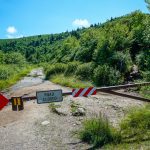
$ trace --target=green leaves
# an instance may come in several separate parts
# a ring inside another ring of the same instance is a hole
[[[147,6],[150,11],[150,0],[145,0],[145,1],[148,5]]]
[[[130,67],[134,64],[138,65],[141,71],[145,71],[149,70],[150,54],[149,55],[150,43],[150,14],[145,14],[139,11],[136,11],[132,13],[118,18],[112,19],[102,24],[92,25],[90,28],[78,29],[76,31],[66,32],[60,34],[42,35],[30,37],[26,37],[18,39],[4,40],[0,40],[0,49],[3,51],[0,51],[0,63],[13,64],[24,64],[26,59],[29,62],[34,64],[47,62],[52,64],[53,63],[67,63],[71,62],[78,61],[82,63],[87,63],[94,62],[97,66],[99,65],[102,67],[106,65],[110,67],[113,70],[117,72],[118,78],[121,73],[121,82],[124,77],[126,73],[130,75]],[[80,75],[84,76],[81,70]],[[86,66],[83,67],[84,73]],[[149,0],[145,1],[149,4]],[[115,76],[114,72],[113,71],[113,76]],[[67,74],[67,72],[64,73]],[[114,84],[115,83],[109,83]]]
[[[111,67],[108,66],[108,65],[104,65],[102,66],[98,66],[94,71],[93,80],[95,84],[95,85],[100,86],[115,85],[121,83],[122,83],[122,78],[120,72],[116,70]]]

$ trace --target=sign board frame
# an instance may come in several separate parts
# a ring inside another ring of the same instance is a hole
[[[36,92],[37,102],[39,104],[47,103],[58,102],[62,102],[63,101],[63,97],[62,90],[60,89],[56,90],[52,90],[42,91],[38,91]],[[54,99],[50,100],[43,100],[40,98],[45,98],[46,99],[50,98],[51,97]],[[59,95],[55,95],[56,94],[57,94]],[[53,97],[55,96],[55,98]]]

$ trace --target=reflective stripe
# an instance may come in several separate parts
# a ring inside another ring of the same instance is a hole
[[[78,89],[73,89],[72,92],[72,96],[75,97],[86,96],[95,95],[96,93],[96,88],[94,87],[88,87],[90,88],[86,88],[82,89],[84,88]]]
[[[74,89],[72,93],[72,96],[75,96],[78,91],[80,90],[78,89]]]
[[[88,89],[89,88],[85,88],[79,95],[79,96],[83,96]]]
[[[17,100],[18,99],[14,98],[14,105],[17,105]]]
[[[89,92],[87,96],[92,95],[96,89],[95,87],[93,88],[91,88],[93,89]]]
[[[21,105],[21,99],[19,98],[17,98],[18,105]]]

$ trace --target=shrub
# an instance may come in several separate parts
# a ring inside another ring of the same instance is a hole
[[[0,49],[0,64],[4,64],[4,54]]]
[[[57,64],[53,65],[55,64],[48,66],[50,67],[46,67],[45,69],[46,75],[46,79],[49,79],[52,75],[57,74],[65,73],[63,72],[65,71],[67,66],[65,65],[67,64],[58,63]]]
[[[75,74],[79,79],[90,80],[93,74],[93,71],[95,67],[95,64],[93,63],[87,63],[79,65],[75,73]]]
[[[149,71],[150,69],[150,50],[146,50],[141,52],[136,56],[136,61],[140,69],[145,71]]]
[[[150,105],[148,105],[142,108],[135,108],[129,111],[129,112],[125,119],[122,121],[120,127],[121,125],[121,132],[122,136],[124,139],[125,140],[129,141],[133,140],[137,141],[138,140],[144,140],[149,138],[150,136]]]
[[[20,53],[16,52],[12,52],[10,53],[6,53],[4,58],[4,62],[7,64],[24,64],[25,62],[25,57]]]
[[[85,82],[86,81],[82,81],[78,79],[77,79],[73,76],[67,76],[67,77],[62,74],[58,74],[58,75],[51,76],[51,81],[57,84],[58,84],[69,87],[76,88],[83,88],[90,87],[93,85],[91,83],[87,81]]]
[[[144,86],[140,88],[140,94],[144,97],[150,99],[150,86]]]
[[[80,63],[81,62],[71,62],[67,64],[66,71],[65,69],[64,75],[68,76],[69,75],[73,75],[75,72],[77,68]]]
[[[106,144],[111,143],[119,143],[121,142],[121,138],[120,133],[111,126],[108,121],[107,118],[102,117],[102,115],[101,114],[98,118],[94,118],[87,120],[83,123],[83,130],[82,128],[79,132],[79,138],[83,141],[94,145],[94,147],[101,147]]]
[[[25,66],[15,65],[8,65],[4,64],[6,65],[0,65],[0,90],[1,90],[14,84],[24,76],[28,74],[26,73],[29,73],[30,70],[31,72],[32,66],[28,66],[24,65]]]
[[[142,72],[142,75],[145,81],[150,81],[150,71],[145,71],[147,72]]]
[[[12,68],[5,65],[6,66],[0,66],[0,80],[5,80],[9,78],[12,74],[13,72]]]
[[[109,61],[110,61],[110,65],[114,67],[115,66],[117,70],[118,70],[122,73],[126,73],[130,71],[130,67],[132,66],[132,61],[129,53],[125,52],[127,53],[119,52],[115,52],[112,57],[111,57]]]
[[[95,85],[96,84],[97,86],[101,86],[114,85],[119,84],[123,82],[123,80],[122,80],[120,72],[112,68],[107,65],[102,65],[104,66],[98,66],[94,71],[93,80]]]

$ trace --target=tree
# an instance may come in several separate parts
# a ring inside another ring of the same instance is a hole
[[[4,62],[7,64],[24,64],[25,62],[25,58],[21,53],[15,52],[9,52],[11,53],[6,53],[5,55]]]
[[[150,0],[145,0],[145,1],[148,5],[147,6],[150,11]]]

